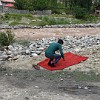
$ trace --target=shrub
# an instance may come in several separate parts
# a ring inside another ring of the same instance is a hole
[[[49,22],[48,20],[49,25],[56,25],[56,19],[54,18],[49,18]]]
[[[87,14],[87,12],[85,8],[77,7],[75,7],[73,11],[74,13],[75,18],[80,19],[84,19],[86,14]]]
[[[42,21],[38,22],[39,27],[40,26],[44,26],[49,24],[45,21]]]
[[[85,16],[85,20],[91,22],[96,22],[97,17],[96,17],[93,15],[88,14]]]
[[[15,35],[10,32],[12,31],[8,31],[6,32],[0,32],[0,42],[1,46],[7,46],[14,42],[15,41],[14,36]]]
[[[9,12],[8,14],[7,12],[4,16],[6,20],[9,20],[10,18]]]
[[[46,25],[55,25],[56,23],[56,22],[55,18],[46,16],[45,15],[42,19],[43,22],[46,22]]]

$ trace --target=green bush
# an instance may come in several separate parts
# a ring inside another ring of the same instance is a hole
[[[41,24],[38,24],[44,26],[45,25],[52,25],[56,24],[56,22],[55,18],[47,16],[43,16],[42,19],[41,23],[40,21]],[[43,24],[44,25],[42,25],[42,24]]]
[[[56,22],[55,18],[46,16],[45,17],[44,16],[42,20],[46,22],[47,22],[48,25],[52,25],[56,24]]]
[[[85,16],[85,20],[91,22],[95,22],[97,18],[93,15],[88,14]]]
[[[65,13],[66,10],[65,9],[64,4],[58,3],[56,4],[58,5],[53,5],[55,6],[51,8],[53,14],[60,14]]]
[[[49,18],[49,22],[48,20],[49,25],[56,25],[56,19],[54,18]]]
[[[12,31],[9,31],[5,32],[0,32],[0,45],[3,46],[7,46],[14,42],[15,41],[14,36],[11,32]]]
[[[49,20],[49,16],[44,16],[43,15],[42,20],[48,22]]]
[[[87,13],[87,10],[84,8],[78,7],[74,7],[73,10],[75,18],[80,19],[84,19]]]
[[[6,20],[9,20],[10,18],[9,12],[8,14],[7,12],[4,16],[5,21]]]

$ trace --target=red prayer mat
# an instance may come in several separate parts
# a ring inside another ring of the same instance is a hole
[[[72,52],[68,52],[64,54],[64,60],[61,58],[57,64],[56,63],[55,67],[52,67],[48,66],[48,63],[49,59],[48,58],[38,63],[38,65],[48,70],[52,70],[50,71],[57,70],[62,70],[63,69],[71,66],[79,63],[84,61],[88,59],[88,57],[81,56],[76,54],[70,53]]]

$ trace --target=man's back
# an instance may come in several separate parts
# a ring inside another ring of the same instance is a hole
[[[51,56],[56,53],[54,52],[57,51],[58,49],[63,57],[62,46],[60,43],[54,43],[56,42],[52,43],[51,42],[50,46],[46,49],[45,54],[49,56]]]

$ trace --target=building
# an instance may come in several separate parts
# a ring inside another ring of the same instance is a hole
[[[2,13],[3,8],[2,3],[0,0],[0,13]]]
[[[1,0],[2,5],[5,7],[11,7],[9,8],[14,7],[14,5],[15,1],[13,0]]]
[[[0,6],[2,6],[1,0],[0,2]]]

